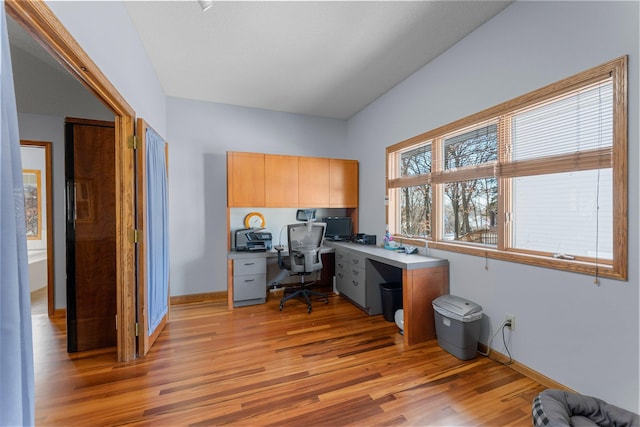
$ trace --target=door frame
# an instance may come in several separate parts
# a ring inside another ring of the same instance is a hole
[[[116,200],[116,249],[117,253],[116,266],[116,297],[117,355],[118,361],[128,361],[136,357],[136,338],[135,334],[136,312],[135,245],[132,236],[135,225],[134,184],[134,151],[128,148],[128,138],[134,135],[135,111],[120,94],[43,1],[5,0],[5,10],[14,20],[24,28],[57,60],[77,79],[110,109],[115,114],[116,192],[119,196]]]
[[[47,256],[47,312],[49,317],[53,316],[55,311],[54,297],[55,293],[54,280],[54,252],[53,229],[53,205],[52,182],[52,143],[48,141],[20,140],[20,147],[36,147],[44,150],[45,171],[44,172],[46,185],[44,189],[46,196],[46,204],[44,207],[46,214],[46,238],[47,244],[46,248]]]

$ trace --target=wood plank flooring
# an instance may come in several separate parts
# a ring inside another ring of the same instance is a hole
[[[301,301],[287,302],[282,313],[278,308],[278,298],[271,298],[266,304],[227,310],[225,301],[171,306],[170,322],[146,358],[117,364],[115,349],[67,354],[64,319],[42,315],[34,316],[34,331],[37,425],[130,426],[164,425],[329,426],[457,426],[531,426],[531,402],[543,386],[505,366],[481,356],[469,361],[462,361],[444,351],[433,341],[405,350],[396,326],[381,316],[368,316],[338,296],[331,296],[328,305],[317,301],[310,316]]]

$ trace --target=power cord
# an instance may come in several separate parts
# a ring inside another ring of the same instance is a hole
[[[483,356],[489,357],[491,349],[491,344],[493,340],[497,334],[500,330],[499,328],[489,339],[487,345],[487,352],[485,353],[478,351],[479,354]],[[501,328],[505,326],[507,321],[505,320],[501,326]]]
[[[507,345],[505,335],[505,328],[510,327],[511,325],[511,320],[506,320],[503,324],[502,329],[501,327],[503,340],[504,347],[507,352],[509,359],[507,362],[498,362],[506,366],[512,364],[513,360],[510,352]]]
[[[492,336],[489,338],[487,345],[487,352],[485,353],[478,351],[479,354],[506,366],[512,364],[513,360],[510,352],[507,345],[506,341],[505,332],[504,333],[505,328],[511,327],[511,320],[505,320]],[[491,344],[496,335],[502,331],[503,343],[509,357],[509,360],[506,362],[501,362],[495,359],[490,358]]]

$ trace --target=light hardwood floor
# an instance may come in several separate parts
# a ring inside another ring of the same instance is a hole
[[[396,326],[381,316],[369,316],[337,296],[331,296],[328,305],[316,301],[310,316],[302,302],[291,301],[279,312],[277,297],[266,304],[227,310],[225,302],[185,304],[171,307],[169,323],[146,358],[127,363],[116,363],[115,349],[109,349],[71,355],[67,353],[64,319],[42,315],[34,316],[34,330],[37,425],[113,426],[118,425],[226,425],[359,426],[374,425],[437,426],[506,425],[531,426],[531,401],[544,387],[510,368],[481,356],[469,361],[462,361],[444,351],[433,341],[405,350]]]

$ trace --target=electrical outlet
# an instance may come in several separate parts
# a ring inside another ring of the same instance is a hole
[[[508,322],[510,322],[510,326],[507,327],[512,331],[515,330],[515,315],[507,313],[505,315],[505,323]]]

